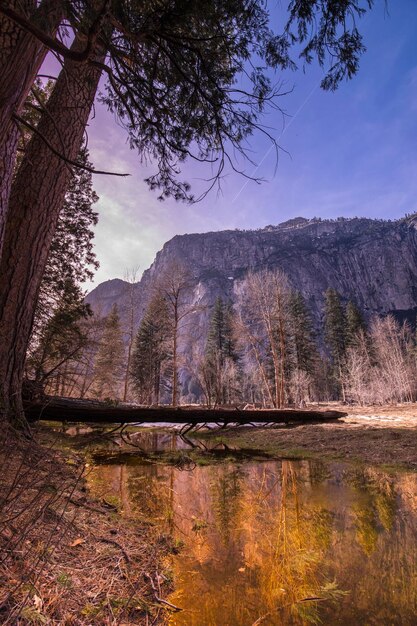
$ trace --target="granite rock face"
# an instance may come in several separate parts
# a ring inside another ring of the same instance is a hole
[[[134,287],[137,304],[137,321],[141,318],[148,301],[152,284],[177,261],[183,263],[194,276],[194,300],[200,304],[212,305],[218,295],[233,301],[237,285],[244,277],[248,269],[279,268],[286,272],[292,285],[302,292],[316,320],[322,316],[323,294],[328,287],[334,287],[347,300],[352,298],[366,314],[395,312],[407,314],[417,309],[417,216],[392,222],[357,218],[332,221],[324,220],[293,220],[275,227],[271,226],[255,231],[226,231],[176,236],[164,245],[150,268],[144,272],[142,278]],[[116,302],[122,315],[126,307],[130,287],[125,281],[114,279],[102,283],[85,298],[95,310],[99,308],[104,316]]]
[[[136,304],[136,324],[140,322],[149,300],[153,284],[177,261],[183,263],[193,275],[193,287],[189,300],[200,306],[183,341],[183,350],[186,355],[192,345],[203,347],[211,308],[218,296],[233,302],[248,269],[257,270],[265,267],[282,269],[287,275],[293,287],[303,293],[319,332],[323,315],[324,293],[329,286],[335,288],[345,300],[352,299],[369,318],[375,313],[384,314],[392,312],[399,318],[414,320],[417,309],[417,215],[392,222],[359,218],[328,220],[298,218],[282,224],[254,231],[226,231],[176,236],[165,244],[153,263],[134,287],[134,297]],[[127,315],[130,285],[118,279],[102,283],[87,296],[87,301],[102,314],[107,314],[113,304],[117,303],[122,319]]]

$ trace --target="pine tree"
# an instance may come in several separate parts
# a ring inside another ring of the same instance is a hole
[[[54,390],[62,395],[67,386],[68,371],[67,367],[69,362],[74,362],[81,357],[84,350],[89,343],[88,328],[84,322],[92,316],[91,308],[84,301],[84,294],[79,287],[69,280],[63,286],[62,298],[59,305],[43,326],[39,335],[36,347],[28,356],[26,366],[27,373],[35,383],[44,387],[48,384],[50,391]],[[52,378],[55,378],[56,384],[52,385]]]
[[[291,293],[289,306],[290,310],[290,331],[293,356],[293,365],[296,369],[304,371],[311,375],[314,374],[318,356],[318,354],[311,317],[304,298],[300,292],[296,291]]]
[[[345,396],[342,380],[342,369],[346,351],[346,317],[339,293],[334,288],[329,288],[325,294],[325,338],[331,357],[333,368],[333,374],[335,382],[335,392],[337,395],[341,389],[343,401]]]
[[[231,382],[231,378],[237,373],[236,366],[238,359],[233,336],[232,322],[233,310],[230,304],[226,306],[221,297],[218,297],[215,303],[210,321],[204,360],[203,364],[204,374],[206,381],[206,386],[210,391],[210,395],[209,402],[213,401],[217,404],[226,402],[230,400],[231,392],[230,388]]]
[[[119,315],[116,304],[111,310],[105,321],[103,333],[99,345],[94,368],[94,390],[97,397],[102,399],[106,398],[117,399],[120,397],[121,389],[121,383],[124,371],[125,351]]]
[[[356,345],[359,332],[361,331],[366,331],[366,325],[363,317],[361,312],[357,306],[351,301],[349,301],[346,308],[346,329],[345,333],[346,343],[346,348]]]
[[[230,302],[225,305],[224,316],[224,353],[225,357],[231,360],[236,364],[239,360],[239,356],[236,344],[234,328],[234,312],[232,304]]]
[[[210,321],[208,334],[207,338],[206,353],[207,358],[219,358],[221,363],[223,362],[225,349],[225,344],[226,340],[225,335],[225,317],[224,304],[222,298],[218,297],[215,303]]]
[[[336,366],[340,365],[345,354],[346,348],[346,318],[344,309],[341,300],[340,295],[334,288],[329,288],[325,294],[325,338],[333,361]]]
[[[139,327],[135,340],[132,356],[130,374],[133,388],[139,401],[146,404],[160,403],[163,370],[163,366],[168,364],[171,355],[168,346],[170,336],[166,303],[161,297],[155,296],[151,301]]]

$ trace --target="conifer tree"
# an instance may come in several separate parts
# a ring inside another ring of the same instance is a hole
[[[366,329],[365,321],[361,312],[354,302],[349,301],[346,308],[346,330],[345,334],[346,342],[346,349],[352,346],[356,345],[358,337],[360,331],[365,331]]]
[[[329,288],[325,294],[325,338],[330,354],[333,366],[333,374],[336,382],[342,392],[342,398],[345,399],[344,389],[342,381],[342,368],[344,359],[346,352],[346,317],[339,293],[334,288]]]
[[[230,399],[230,373],[236,374],[236,368],[232,367],[238,362],[238,356],[235,349],[232,326],[232,319],[233,311],[231,305],[226,305],[219,296],[215,303],[209,326],[205,355],[203,366],[206,380],[206,386],[210,391],[210,402],[213,400],[216,404],[225,402]]]
[[[55,391],[62,394],[66,387],[64,372],[69,361],[74,361],[79,358],[89,342],[88,329],[85,323],[92,315],[89,305],[84,303],[84,294],[78,286],[68,279],[63,286],[61,301],[47,321],[41,329],[36,346],[28,356],[26,367],[30,379],[43,388],[47,385],[51,388],[51,381],[55,376],[56,380],[60,379],[60,384],[55,385]]]
[[[139,327],[136,337],[132,355],[130,373],[132,384],[138,399],[141,403],[151,404],[160,402],[163,365],[167,363],[170,357],[170,352],[168,348],[169,334],[168,314],[166,304],[162,298],[157,295],[151,301]]]
[[[325,294],[325,338],[333,361],[336,366],[340,365],[343,359],[346,349],[346,318],[344,309],[341,300],[340,295],[334,288],[329,288]]]
[[[303,296],[299,291],[293,291],[290,297],[290,313],[291,319],[290,326],[290,330],[293,353],[293,366],[297,369],[302,370],[312,375],[314,373],[318,355],[314,336],[314,332],[311,317]]]
[[[106,398],[117,399],[120,397],[121,389],[121,382],[123,377],[124,369],[125,351],[123,342],[123,338],[117,306],[115,304],[111,310],[105,321],[103,333],[99,345],[95,361],[94,372],[94,390],[97,397],[102,399]]]

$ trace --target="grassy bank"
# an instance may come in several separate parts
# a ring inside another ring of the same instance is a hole
[[[203,437],[217,443],[233,447],[259,450],[276,457],[307,458],[305,457],[336,458],[375,465],[392,466],[417,471],[417,406],[403,408],[399,407],[358,409],[347,417],[334,422],[263,428],[231,428],[219,431],[199,432],[197,438]]]

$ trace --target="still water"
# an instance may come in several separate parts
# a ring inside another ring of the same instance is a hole
[[[125,514],[155,525],[159,531],[171,536],[178,551],[170,563],[174,586],[170,601],[183,609],[170,618],[170,626],[277,626],[316,624],[380,626],[417,625],[417,473],[390,473],[371,467],[358,467],[341,463],[306,460],[253,461],[249,459],[202,465],[187,464],[176,467],[162,462],[142,463],[135,454],[106,461],[105,457],[93,468],[89,478],[93,493],[113,499]],[[177,450],[185,444],[175,435],[163,436],[150,434],[136,435],[141,446],[149,450]]]

